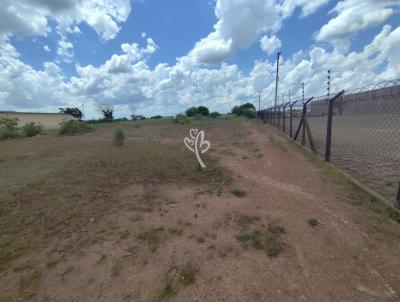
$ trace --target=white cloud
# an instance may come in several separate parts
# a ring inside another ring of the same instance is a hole
[[[265,52],[270,55],[280,48],[282,46],[282,42],[281,41],[277,36],[274,35],[270,37],[266,36],[264,36],[260,39],[261,49]]]
[[[66,40],[64,36],[63,38],[58,41],[57,55],[63,60],[66,62],[71,62],[73,57],[73,44],[69,41]]]
[[[220,63],[232,55],[235,50],[247,48],[256,40],[259,35],[269,30],[275,30],[279,28],[279,20],[277,7],[273,0],[217,0],[215,9],[215,13],[218,20],[214,27],[214,32],[210,33],[207,37],[202,39],[197,43],[189,54],[190,58],[199,63]]]
[[[120,30],[119,23],[126,21],[131,10],[131,5],[130,0],[63,0],[59,1],[45,0],[2,0],[0,3],[0,36],[10,35],[25,36],[45,36],[50,30],[48,22],[50,18],[58,23],[59,30],[63,33],[79,33],[80,31],[77,24],[84,22],[94,29],[99,36],[104,40],[113,39]]]
[[[284,0],[282,3],[280,8],[283,14],[284,19],[285,18],[291,16],[296,7],[298,7],[298,6],[302,8],[301,17],[305,17],[314,13],[321,7],[325,5],[332,0]]]
[[[43,50],[47,52],[51,52],[51,50],[49,46],[48,45],[44,45],[43,48]]]
[[[381,24],[395,13],[395,7],[400,5],[400,1],[396,0],[348,0],[344,1],[340,1],[330,13],[337,13],[337,16],[333,18],[319,30],[315,37],[317,41],[326,41],[334,43],[340,40],[348,45],[350,37],[361,30],[376,26]]]

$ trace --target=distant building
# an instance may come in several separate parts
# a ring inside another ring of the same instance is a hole
[[[76,118],[68,114],[58,113],[44,113],[24,112],[4,111],[0,111],[0,117],[7,117],[18,118],[18,125],[21,126],[28,122],[39,122],[45,127],[58,127],[60,123],[66,121],[71,120]]]

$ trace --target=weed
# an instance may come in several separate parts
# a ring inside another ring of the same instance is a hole
[[[40,123],[39,121],[38,123],[32,122],[27,122],[22,128],[22,130],[27,137],[32,137],[36,135],[41,134],[43,131],[43,127]]]
[[[82,121],[74,120],[69,120],[69,121],[61,123],[60,132],[61,135],[77,135],[92,131],[93,129],[90,125]]]
[[[316,227],[319,223],[319,221],[317,219],[313,218],[312,218],[307,221],[310,226],[312,227]]]
[[[283,249],[284,248],[284,244],[278,241],[274,240],[270,240],[267,245],[266,250],[267,255],[270,257],[277,257]]]
[[[14,138],[18,136],[18,118],[2,117],[0,119],[0,139],[7,139]]]
[[[155,252],[157,249],[159,245],[161,240],[160,239],[161,234],[164,230],[164,228],[160,227],[158,228],[154,228],[148,231],[143,232],[138,235],[137,238],[141,240],[146,242],[149,246],[151,252]]]
[[[205,238],[201,236],[197,236],[196,239],[197,242],[200,243],[204,243],[205,242]]]
[[[118,129],[115,130],[114,135],[114,144],[117,146],[122,146],[124,144],[125,140],[125,134],[123,130],[118,128]]]
[[[270,225],[269,223],[268,230],[269,232],[274,235],[283,234],[287,233],[286,232],[285,228],[279,225],[272,223]]]
[[[19,285],[25,299],[28,300],[32,298],[35,294],[36,291],[39,286],[40,281],[41,277],[41,272],[37,270],[33,270],[26,273],[21,276]]]
[[[120,234],[120,239],[125,239],[129,237],[130,233],[130,231],[128,230],[123,230],[125,231],[121,231]]]
[[[0,250],[0,271],[4,269],[6,265],[7,264],[13,260],[19,257],[23,254],[23,249],[21,249],[5,248],[1,247]]]
[[[52,259],[54,260],[49,260],[46,265],[47,268],[55,267],[60,261],[60,259]]]
[[[285,248],[285,244],[279,241],[278,238],[280,234],[285,233],[285,229],[283,227],[276,225],[271,225],[268,229],[264,229],[256,230],[249,232],[243,233],[237,236],[236,235],[236,239],[241,242],[245,248],[252,247],[258,250],[264,249],[266,253],[269,257],[274,257],[278,256],[280,252]]]
[[[234,189],[230,191],[232,192],[231,193],[235,196],[239,198],[243,198],[243,197],[247,196],[247,192],[244,191],[240,189]]]
[[[111,275],[115,277],[119,275],[123,268],[122,264],[119,262],[117,262],[112,266],[111,271]]]
[[[176,295],[177,292],[173,284],[172,280],[167,280],[166,284],[165,285],[160,291],[158,296],[158,300],[162,300],[170,298]]]
[[[187,263],[182,269],[180,273],[180,280],[183,284],[187,285],[195,282],[197,271],[198,273],[198,270],[193,264],[189,263]]]

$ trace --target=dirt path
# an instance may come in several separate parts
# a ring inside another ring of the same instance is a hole
[[[246,196],[239,198],[226,189],[221,192],[209,192],[200,185],[192,186],[153,183],[145,188],[137,184],[128,185],[118,196],[122,203],[101,220],[91,222],[85,229],[54,241],[36,254],[22,257],[8,270],[0,274],[2,289],[1,297],[17,297],[15,301],[25,300],[44,301],[246,301],[400,301],[400,227],[386,218],[355,204],[347,192],[330,180],[273,130],[262,125],[249,123],[247,133],[234,141],[225,137],[213,144],[214,156],[219,156],[219,163],[231,171],[234,178],[233,187],[244,191]],[[264,249],[239,242],[238,236],[269,228],[272,224],[285,229],[277,235],[284,248],[276,257],[268,256]],[[195,281],[187,285],[182,279],[182,270],[188,263],[194,267]],[[316,218],[320,223],[313,227],[307,222]],[[38,277],[28,267],[37,267]],[[211,138],[220,137],[216,131]]]

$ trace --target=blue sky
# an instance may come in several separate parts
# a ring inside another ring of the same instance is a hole
[[[307,95],[323,94],[326,69],[333,69],[335,89],[353,88],[377,81],[400,77],[398,56],[395,51],[400,45],[399,1],[349,0],[344,1],[322,0],[182,0],[102,1],[58,0],[51,2],[43,0],[6,1],[1,5],[0,20],[0,110],[39,111],[54,111],[63,106],[85,106],[88,118],[98,118],[100,106],[114,106],[117,116],[128,116],[132,113],[174,115],[193,105],[205,105],[222,112],[229,111],[232,106],[255,99],[259,90],[263,91],[263,107],[267,106],[272,102],[276,51],[282,51],[281,80],[282,93],[290,89],[298,98],[302,81],[306,82]]]

